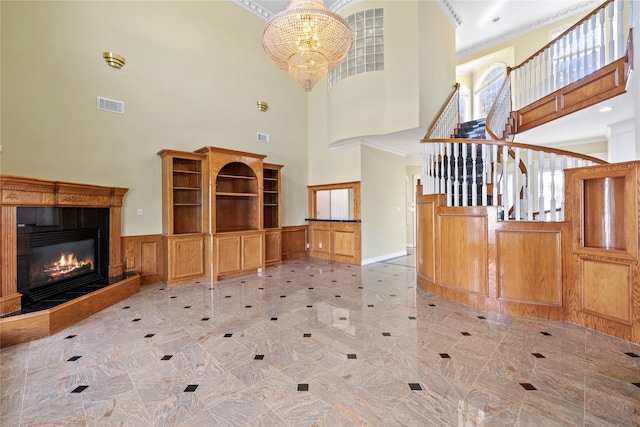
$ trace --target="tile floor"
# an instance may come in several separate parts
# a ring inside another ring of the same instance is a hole
[[[567,323],[499,315],[448,302],[416,286],[414,259],[410,256],[360,267],[307,259],[287,262],[262,274],[222,281],[169,287],[160,284],[147,286],[138,294],[50,337],[1,350],[0,426],[8,426],[458,426],[635,426],[640,424],[640,346]]]

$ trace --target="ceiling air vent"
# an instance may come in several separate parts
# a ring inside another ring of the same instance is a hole
[[[108,111],[117,113],[124,114],[124,103],[125,102],[106,98],[98,96],[97,99],[97,108],[100,110]]]
[[[270,136],[269,134],[261,133],[257,133],[257,141],[260,142],[269,143],[270,141]]]

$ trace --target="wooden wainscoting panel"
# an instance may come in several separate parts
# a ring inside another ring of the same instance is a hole
[[[586,259],[579,260],[580,278],[580,301],[581,311],[599,317],[628,325],[632,325],[632,290],[633,286],[632,275],[632,266],[628,263],[620,263],[604,260]]]
[[[562,235],[559,231],[523,230],[497,230],[497,298],[503,300],[541,305],[562,306]]]
[[[419,255],[417,258],[417,272],[426,279],[434,283],[436,282],[435,265],[436,267],[435,258],[436,253],[435,246],[435,203],[431,201],[417,203],[417,234],[421,237],[417,240],[418,246],[417,251]]]
[[[488,251],[487,230],[487,217],[479,215],[469,215],[448,213],[439,215],[440,231],[440,284],[445,287],[464,292],[484,296],[488,296],[488,276],[487,267],[488,263],[487,256]],[[440,210],[454,210],[455,208],[444,209]]]
[[[307,246],[308,238],[308,225],[301,225],[299,226],[287,226],[282,228],[282,261],[306,257],[308,254]]]
[[[163,273],[163,266],[161,262],[163,258],[162,249],[162,236],[158,234],[153,235],[122,236],[122,252],[126,270],[127,272],[134,271],[140,275],[140,281],[142,285],[157,283],[162,281]]]
[[[270,229],[265,231],[265,266],[273,266],[281,264],[282,260],[281,229]]]

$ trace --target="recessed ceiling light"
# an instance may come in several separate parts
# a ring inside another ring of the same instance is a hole
[[[598,112],[605,113],[603,112],[608,112],[612,110],[612,107],[606,106],[608,107],[603,107],[598,110]]]

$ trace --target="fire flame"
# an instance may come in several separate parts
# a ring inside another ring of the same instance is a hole
[[[52,279],[56,279],[61,277],[65,277],[66,274],[86,266],[92,268],[93,259],[87,258],[83,260],[79,260],[74,253],[65,254],[61,252],[60,258],[56,261],[50,264],[44,266],[44,273]]]

